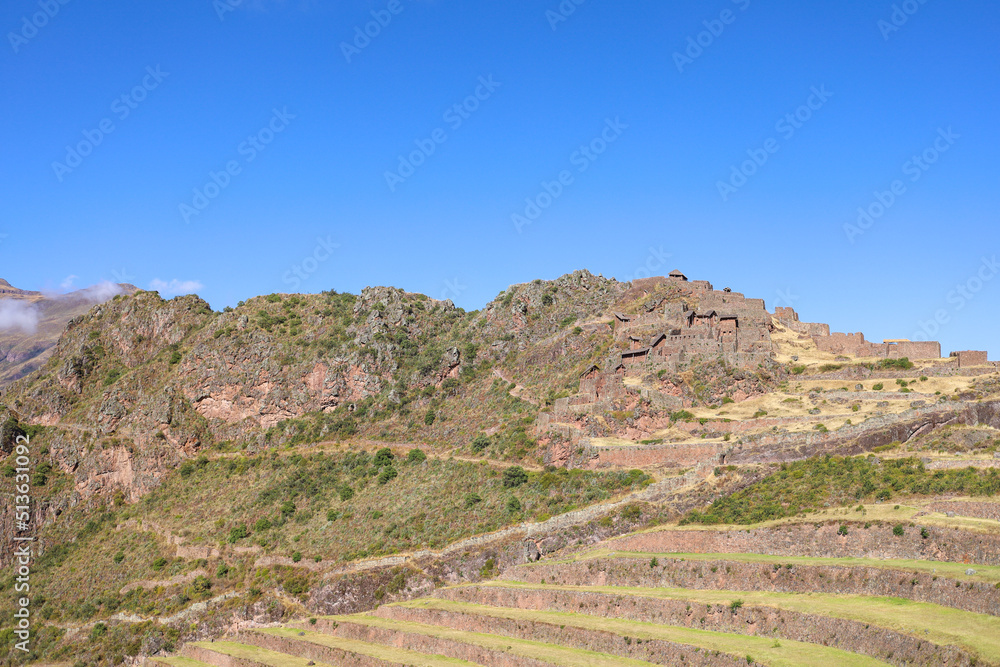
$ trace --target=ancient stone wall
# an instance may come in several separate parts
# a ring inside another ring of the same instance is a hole
[[[344,638],[379,644],[400,646],[423,653],[442,655],[468,661],[482,665],[495,665],[499,667],[550,667],[550,663],[532,658],[459,641],[413,632],[409,632],[342,621],[334,626],[334,621],[320,618],[317,623],[323,630]]]
[[[572,625],[503,618],[497,616],[470,614],[449,610],[396,607],[382,607],[377,610],[377,615],[403,621],[433,624],[468,632],[492,634],[598,652],[641,660],[646,664],[716,666],[733,667],[737,665],[748,666],[746,658],[696,649],[692,646],[655,639],[639,641],[624,641],[620,634],[608,631],[573,627]],[[599,664],[594,655],[592,664]],[[485,664],[495,665],[500,663],[490,662]]]
[[[238,634],[237,641],[280,653],[296,656],[299,660],[294,662],[290,659],[290,664],[310,664],[305,661],[349,667],[388,667],[398,664],[377,658],[347,651],[341,649],[290,638],[250,631]],[[251,661],[230,663],[235,667],[240,667],[244,664],[259,667],[262,663]],[[218,665],[217,658],[208,659],[208,654],[201,657],[191,656],[205,661],[212,665]]]
[[[726,449],[722,445],[694,443],[696,444],[666,444],[658,445],[593,447],[597,454],[597,459],[592,461],[591,467],[617,466],[632,468],[639,468],[653,466],[678,467],[688,467],[718,456]]]
[[[935,512],[948,513],[953,513],[960,516],[979,518],[1000,521],[1000,504],[986,502],[964,501],[940,501],[929,504],[927,508]]]
[[[505,588],[492,586],[452,588],[440,591],[437,596],[451,600],[501,607],[580,613],[627,620],[732,633],[783,638],[831,646],[876,657],[898,665],[968,665],[970,661],[968,654],[949,646],[941,646],[884,628],[849,620],[748,605],[734,611],[726,604],[714,605],[636,595],[621,595],[587,591]],[[566,583],[557,568],[547,568],[560,583]],[[650,579],[648,562],[643,560],[645,578]],[[733,572],[728,578],[739,582],[740,573]],[[732,585],[741,590],[748,590],[739,585]]]
[[[957,358],[959,368],[988,365],[988,353],[985,351],[960,351],[956,352],[952,352],[951,356]]]
[[[933,341],[908,341],[904,342],[886,344],[886,352],[882,356],[889,358],[929,359],[937,359],[941,358],[941,346],[939,342]]]
[[[631,535],[612,541],[607,548],[628,551],[671,553],[753,553],[770,555],[930,560],[991,565],[1000,565],[1000,536],[926,525],[927,538],[922,537],[920,524],[910,528],[907,520],[902,537],[893,534],[893,525],[874,523],[866,530],[861,523],[839,521],[828,524],[792,524],[775,528],[762,528],[746,530],[705,530],[691,529],[665,530]],[[849,526],[848,535],[837,534],[841,522]]]

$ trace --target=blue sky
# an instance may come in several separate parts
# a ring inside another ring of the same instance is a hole
[[[998,110],[1000,5],[991,1],[853,2],[722,0],[675,3],[593,0],[462,3],[445,0],[311,2],[307,0],[181,0],[160,4],[66,0],[9,0],[1,13],[0,77],[4,114],[0,183],[0,276],[23,288],[56,290],[114,279],[169,293],[194,289],[217,309],[260,293],[359,289],[385,283],[478,309],[508,285],[582,269],[624,279],[674,269],[800,311],[803,318],[876,339],[933,335],[949,349],[1000,349],[996,255],[1000,184]],[[873,214],[858,225],[859,207]]]

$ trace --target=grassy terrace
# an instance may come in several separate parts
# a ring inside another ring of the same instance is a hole
[[[195,642],[190,645],[212,651],[238,660],[247,661],[251,664],[267,665],[271,667],[305,667],[309,665],[316,665],[316,667],[333,667],[327,663],[315,662],[304,658],[292,656],[249,645],[225,641],[216,642]]]
[[[259,545],[266,554],[289,555],[299,550],[305,558],[346,561],[422,548],[439,548],[470,535],[489,532],[526,520],[542,519],[639,489],[653,480],[639,471],[610,473],[585,471],[526,472],[521,478],[507,479],[504,472],[483,463],[423,458],[418,449],[412,456],[383,449],[376,453],[354,450],[316,451],[307,456],[271,454],[217,460],[197,459],[184,466],[131,510],[134,514],[187,534],[189,544],[233,543],[239,546]]]
[[[702,630],[581,614],[495,607],[436,599],[424,599],[398,604],[403,607],[433,609],[559,626],[564,626],[593,631],[608,632],[644,641],[658,640],[699,647],[704,650],[717,651],[739,657],[749,655],[766,664],[778,666],[838,664],[848,666],[886,665],[874,658],[824,646],[789,640],[775,641],[773,637],[760,637]],[[501,643],[510,641],[504,638]]]
[[[674,588],[644,588],[601,586],[570,586],[535,584],[516,582],[489,582],[482,585],[540,590],[594,592],[615,595],[628,595],[703,603],[709,605],[728,605],[738,599],[751,606],[767,606],[800,613],[838,617],[898,631],[941,645],[958,645],[993,663],[1000,662],[1000,618],[936,605],[897,598],[816,593],[809,594],[714,590],[697,590]]]
[[[928,512],[917,517],[918,513],[925,512],[924,506],[941,498],[908,498],[895,504],[891,501],[883,503],[862,503],[848,506],[809,510],[797,515],[742,523],[681,523],[656,526],[639,532],[648,533],[673,530],[690,531],[702,530],[723,531],[740,531],[808,523],[825,523],[837,521],[854,522],[914,522],[924,525],[960,529],[983,533],[1000,534],[1000,521],[960,516],[949,517],[942,512]],[[970,500],[976,502],[1000,503],[1000,495],[983,497],[954,497],[947,500]]]
[[[854,567],[870,567],[905,572],[924,572],[948,578],[996,584],[1000,583],[1000,566],[974,565],[975,575],[965,574],[970,565],[960,563],[922,560],[900,559],[847,558],[786,556],[739,553],[696,553],[632,552],[601,549],[558,560],[548,560],[547,563],[583,561],[601,558],[625,558],[641,560],[656,558],[661,561],[668,559],[687,561],[730,561],[779,565]],[[540,561],[522,567],[531,567],[546,562]]]
[[[302,629],[282,627],[258,630],[263,634],[269,634],[297,641],[316,644],[348,652],[415,667],[456,667],[471,666],[475,663],[455,658],[437,655],[431,655],[396,647],[359,641]]]
[[[960,493],[981,498],[1000,494],[1000,473],[997,469],[981,470],[970,468],[929,471],[919,458],[880,459],[872,453],[866,456],[844,457],[823,456],[781,465],[779,470],[746,488],[716,500],[706,509],[689,513],[681,523],[720,524],[752,524],[770,520],[791,517],[832,505],[842,505],[879,500],[886,505],[892,498]]]
[[[395,631],[426,635],[474,645],[519,656],[537,659],[554,664],[576,667],[650,667],[652,663],[591,651],[569,648],[541,642],[518,639],[502,636],[456,630],[440,626],[404,621],[392,620],[366,615],[336,616],[329,618],[339,623],[352,623],[387,629]]]
[[[177,656],[173,657],[158,657],[150,659],[154,665],[163,665],[173,667],[210,667],[207,663],[189,658]]]

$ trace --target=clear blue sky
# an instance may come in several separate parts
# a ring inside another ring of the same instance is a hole
[[[462,3],[445,0],[356,1],[182,0],[166,3],[9,0],[0,13],[3,110],[0,197],[0,275],[19,287],[38,289],[122,279],[167,293],[194,288],[217,309],[259,293],[359,289],[387,283],[477,309],[510,284],[584,268],[621,279],[682,268],[689,276],[797,308],[806,320],[829,321],[836,330],[863,331],[872,339],[912,336],[937,315],[944,348],[1000,351],[1000,269],[982,266],[998,252],[1000,5],[987,1],[910,0],[893,25],[893,2],[719,0],[675,3],[586,0],[562,17],[558,0]],[[879,214],[877,190],[890,205],[859,234],[844,232],[863,206]],[[210,171],[225,185],[197,214],[195,191],[211,183]],[[398,158],[418,149],[417,141],[435,148],[411,174]],[[376,36],[344,50],[376,17],[387,25],[368,27]],[[745,183],[731,172],[756,155]],[[536,218],[518,228],[512,214]],[[102,126],[114,131],[89,146]],[[910,161],[927,151],[934,164]],[[66,156],[83,141],[84,157]],[[524,210],[541,195],[542,211]],[[542,182],[559,195],[548,201]]]

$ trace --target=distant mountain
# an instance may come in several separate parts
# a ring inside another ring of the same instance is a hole
[[[47,294],[42,292],[23,290],[13,286],[6,280],[0,278],[0,388],[28,374],[45,364],[67,323],[73,318],[87,313],[94,305],[102,303],[119,294],[134,294],[139,289],[132,285],[106,282],[66,294]]]

